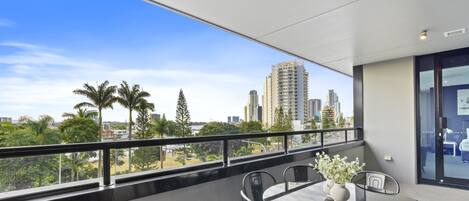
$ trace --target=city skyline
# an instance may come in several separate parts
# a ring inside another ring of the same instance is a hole
[[[252,89],[262,92],[262,80],[271,70],[270,66],[283,61],[294,60],[296,58],[215,28],[143,2],[114,2],[111,6],[105,2],[96,2],[95,7],[89,8],[86,2],[75,1],[61,2],[54,1],[28,2],[29,7],[23,7],[21,1],[6,1],[0,9],[0,70],[0,84],[2,88],[0,95],[0,116],[17,118],[25,114],[35,118],[44,114],[50,115],[58,121],[62,120],[61,113],[73,111],[73,106],[84,99],[73,94],[73,90],[81,87],[86,82],[92,85],[107,80],[116,85],[125,80],[132,84],[138,84],[153,95],[148,100],[155,103],[157,113],[166,114],[167,119],[174,119],[178,90],[184,89],[193,121],[225,121],[227,115],[243,116],[243,108],[246,103],[246,92]],[[305,67],[310,73],[310,97],[320,97],[328,88],[333,88],[341,95],[344,113],[349,117],[352,113],[352,95],[351,78],[309,62],[305,62]],[[104,121],[127,121],[126,109],[116,104],[114,110],[104,110]],[[66,19],[60,17],[63,11],[70,11]],[[77,12],[86,7],[85,13]]]

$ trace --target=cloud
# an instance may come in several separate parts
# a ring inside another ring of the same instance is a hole
[[[25,43],[14,41],[0,42],[0,51],[4,48],[8,49],[7,53],[0,54],[0,87],[0,116],[11,116],[16,118],[22,115],[36,116],[44,114],[52,115],[56,120],[61,120],[62,112],[72,112],[75,104],[86,99],[72,93],[73,90],[82,87],[83,83],[95,84],[107,80],[116,85],[125,80],[132,84],[139,84],[153,96],[148,99],[155,104],[157,113],[166,113],[167,118],[174,119],[177,99],[179,89],[183,89],[186,96],[193,121],[226,121],[226,116],[237,115],[242,116],[244,103],[246,104],[249,90],[254,89],[261,90],[263,77],[269,72],[272,61],[283,58],[267,59],[262,56],[239,56],[244,59],[233,59],[233,53],[227,54],[222,51],[204,61],[192,59],[178,59],[169,57],[156,60],[140,61],[140,54],[113,55],[105,60],[98,58],[81,57],[74,51],[71,57],[67,50],[35,44]],[[351,79],[336,73],[311,64],[305,64],[310,74],[309,85],[310,98],[324,98],[327,89],[332,88],[338,92],[343,111],[349,116],[352,112],[352,96]],[[104,110],[104,120],[127,121],[126,109],[116,104],[114,110]],[[137,60],[139,68],[128,67],[135,65]],[[253,63],[258,61],[263,59],[262,63]],[[135,61],[126,60],[130,57]],[[257,92],[262,95],[262,90]],[[158,53],[149,53],[153,55]]]
[[[82,58],[67,56],[63,51],[33,44],[14,42],[3,42],[0,46],[14,48],[9,54],[0,55],[0,66],[6,66],[0,73],[0,85],[2,89],[0,93],[0,115],[8,115],[16,117],[23,115],[37,116],[43,114],[49,114],[60,121],[62,112],[70,112],[75,104],[85,99],[71,93],[74,89],[79,88],[85,83],[95,84],[108,79],[113,84],[117,84],[124,80],[133,83],[137,83],[152,94],[150,100],[156,104],[158,113],[166,113],[169,118],[174,118],[178,90],[182,88],[185,92],[192,115],[194,121],[223,120],[229,115],[240,115],[245,99],[246,88],[250,87],[250,81],[243,76],[229,73],[198,71],[198,66],[203,64],[192,63],[191,65],[179,62],[169,62],[159,68],[129,68],[124,65],[120,66],[111,65],[105,62]],[[105,110],[105,120],[126,121],[125,109],[116,105],[115,110]]]
[[[16,24],[12,21],[7,19],[1,18],[0,19],[0,28],[3,27],[10,27],[15,25]]]

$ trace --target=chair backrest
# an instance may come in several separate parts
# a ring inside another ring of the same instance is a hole
[[[241,190],[240,193],[242,200],[243,201],[251,201],[251,199],[245,194],[243,190]]]
[[[307,165],[293,165],[295,166],[290,166],[286,168],[283,172],[283,176],[284,180],[285,183],[290,182],[299,182],[318,183],[324,181],[325,179],[322,174],[315,170],[313,166]]]
[[[269,173],[265,171],[255,171],[249,173],[245,175],[242,181],[242,187],[241,196],[242,196],[244,200],[249,199],[248,201],[261,201],[263,200],[263,196],[264,190],[271,186],[275,185],[277,183],[275,178]]]
[[[462,140],[459,146],[460,151],[469,151],[469,140],[467,139],[463,139],[465,140]]]
[[[367,191],[374,192],[382,194],[391,195],[395,195],[399,194],[400,190],[400,186],[397,180],[391,176],[384,173],[373,171],[362,171],[353,176],[351,183],[354,183],[357,187]]]

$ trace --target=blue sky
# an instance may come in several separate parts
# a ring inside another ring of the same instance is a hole
[[[80,87],[85,82],[92,84],[108,80],[114,85],[126,80],[131,83],[137,83],[152,94],[150,100],[156,104],[156,113],[165,113],[170,120],[174,118],[178,90],[182,88],[185,93],[193,121],[226,121],[226,117],[233,115],[243,116],[243,107],[246,103],[249,90],[255,89],[262,95],[262,81],[270,73],[272,64],[296,58],[275,50],[147,3],[141,0],[66,0],[43,0],[39,1],[23,0],[2,0],[0,11],[0,84],[0,116],[18,117],[25,114],[34,117],[43,114],[48,114],[61,121],[61,113],[73,111],[73,105],[84,99],[73,94],[72,90]],[[352,112],[352,79],[348,77],[307,62],[305,64],[310,76],[310,98],[320,98],[324,100],[327,89],[335,89],[339,95],[345,115],[350,116]],[[104,120],[126,121],[126,109],[116,105],[115,109],[105,111]]]

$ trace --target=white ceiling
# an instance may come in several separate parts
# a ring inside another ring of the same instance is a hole
[[[179,0],[149,0],[159,5],[209,23],[295,55],[349,75],[352,75],[352,66],[407,56],[425,54],[469,46],[469,34],[450,38],[444,38],[443,32],[460,28],[469,28],[469,0],[312,0],[191,0],[187,1]],[[428,29],[428,39],[424,41],[418,40],[418,33],[424,29]]]

